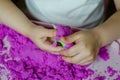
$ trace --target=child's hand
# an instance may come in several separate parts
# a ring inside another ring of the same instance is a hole
[[[45,50],[50,52],[54,52],[62,50],[62,48],[60,47],[53,47],[51,42],[50,39],[50,38],[55,37],[56,33],[56,30],[47,29],[41,26],[34,26],[29,33],[29,36],[28,36],[40,49]]]
[[[98,54],[98,52],[101,46],[101,42],[100,37],[95,33],[97,32],[91,31],[81,31],[77,32],[69,36],[62,38],[61,39],[63,42],[68,43],[75,42],[75,45],[70,48],[70,49],[59,52],[64,56],[62,58],[67,62],[74,63],[78,64],[83,65],[89,64],[93,62]]]

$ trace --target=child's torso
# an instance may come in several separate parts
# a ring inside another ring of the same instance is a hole
[[[104,13],[104,1],[102,0],[26,0],[26,3],[29,10],[34,17],[38,18],[38,19],[46,22],[62,24],[67,25],[74,26],[78,27],[79,26],[83,26],[81,27],[85,26],[89,27],[89,28],[97,25],[102,22]]]

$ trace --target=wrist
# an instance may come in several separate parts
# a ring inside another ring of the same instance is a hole
[[[25,36],[29,38],[32,34],[33,33],[33,29],[37,26],[33,24],[32,24],[27,27],[26,28],[24,34]]]
[[[107,45],[113,41],[110,34],[109,35],[109,31],[105,28],[107,27],[103,25],[101,25],[91,30],[94,32],[96,32],[94,33],[98,36],[98,40],[99,38],[101,42],[101,47],[105,47],[103,46]]]
[[[97,42],[100,46],[101,47],[103,47],[105,44],[103,39],[103,35],[102,35],[100,30],[97,28],[93,28],[95,29],[91,29],[91,30],[93,34],[94,39],[95,38]]]

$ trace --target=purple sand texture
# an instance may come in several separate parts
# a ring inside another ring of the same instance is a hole
[[[0,54],[0,76],[1,76],[5,75],[7,78],[7,80],[80,80],[85,79],[87,80],[87,78],[92,76],[94,73],[94,71],[86,68],[88,66],[80,66],[78,65],[65,62],[60,58],[62,57],[58,55],[54,55],[48,52],[43,51],[36,46],[32,41],[25,37],[13,30],[2,24],[0,24],[0,51],[5,51],[8,48],[4,47],[3,41],[2,43],[3,38],[7,37],[8,42],[10,42],[10,46],[11,45],[9,53],[2,54],[2,52]],[[103,60],[107,60],[109,58],[108,55],[105,55],[104,54],[108,54],[106,49],[104,48],[103,47],[99,54],[103,55],[105,56],[101,57]],[[65,32],[67,33],[69,30],[69,29]],[[100,79],[102,79],[101,77]],[[96,80],[98,80],[97,78]],[[106,56],[108,57],[105,57]]]

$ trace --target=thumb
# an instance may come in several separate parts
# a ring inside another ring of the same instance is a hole
[[[65,37],[61,37],[61,40],[66,43],[71,43],[76,41],[79,37],[78,33],[75,33],[73,34]]]
[[[49,29],[45,29],[43,32],[45,36],[51,37],[55,37],[57,33],[57,31],[55,30]]]

